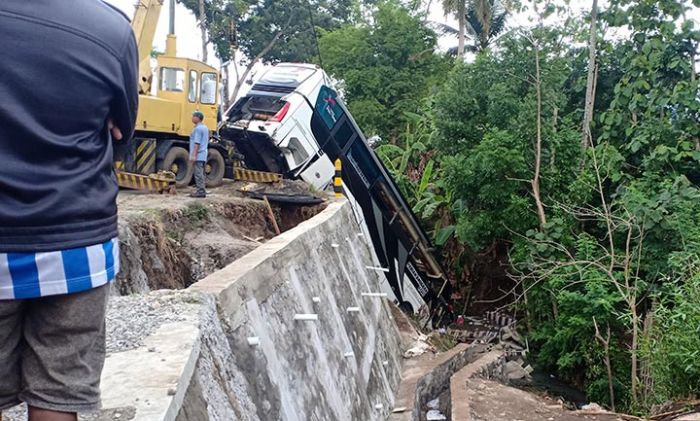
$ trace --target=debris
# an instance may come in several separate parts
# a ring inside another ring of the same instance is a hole
[[[245,235],[242,235],[243,238],[251,242],[253,242],[257,244],[262,244],[261,240],[265,239],[262,237],[252,238]]]
[[[599,412],[606,412],[606,410],[596,403],[588,403],[590,404],[583,405],[581,408],[582,411]]]
[[[529,373],[523,368],[521,364],[516,361],[510,361],[505,364],[504,370],[504,375],[510,380],[516,380],[523,379],[529,376]]]
[[[427,412],[426,417],[427,421],[438,421],[447,420],[446,416],[436,409],[432,409]]]
[[[428,342],[429,338],[425,335],[420,334],[416,339],[411,345],[407,351],[402,356],[407,359],[416,357],[423,354],[428,351],[435,352],[435,348]]]
[[[176,394],[176,390],[172,388],[169,388],[167,392],[168,396],[174,396]]]

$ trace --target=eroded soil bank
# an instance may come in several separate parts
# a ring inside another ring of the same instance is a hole
[[[140,293],[160,289],[182,289],[241,257],[276,235],[269,208],[263,201],[245,198],[239,191],[243,184],[231,182],[211,191],[207,199],[192,199],[184,192],[174,195],[147,194],[123,190],[118,198],[121,269],[115,289],[121,295]],[[310,206],[288,206],[272,203],[271,209],[280,230],[285,231],[312,217],[325,208],[325,204]],[[279,190],[284,191],[287,186],[281,184]]]

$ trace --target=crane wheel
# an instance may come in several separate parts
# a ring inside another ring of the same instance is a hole
[[[205,165],[206,187],[216,187],[222,185],[225,171],[225,162],[223,157],[219,151],[215,149],[210,149],[208,152],[208,158]]]
[[[193,176],[193,166],[189,160],[189,154],[187,150],[181,147],[176,146],[169,149],[162,161],[159,169],[173,172],[176,177],[176,186],[181,187],[189,186]]]

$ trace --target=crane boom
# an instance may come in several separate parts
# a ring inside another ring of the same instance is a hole
[[[132,25],[138,47],[139,55],[140,85],[142,93],[147,94],[150,89],[150,80],[152,77],[150,63],[150,57],[155,37],[156,30],[164,0],[139,0],[135,7],[135,12]]]

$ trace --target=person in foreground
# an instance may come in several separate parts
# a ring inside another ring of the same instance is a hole
[[[127,18],[100,0],[2,0],[0,4],[0,37],[8,48],[0,50],[0,200],[0,412],[22,402],[28,404],[30,421],[75,421],[79,412],[97,410],[100,405],[100,378],[105,356],[105,315],[109,283],[115,278],[119,268],[116,197],[118,189],[113,169],[111,140],[132,137],[138,102],[138,56],[136,42]]]
[[[208,155],[209,130],[203,122],[204,117],[203,113],[199,111],[195,111],[192,116],[192,121],[195,126],[190,137],[190,161],[193,162],[196,191],[189,196],[199,198],[206,197],[204,168]]]

